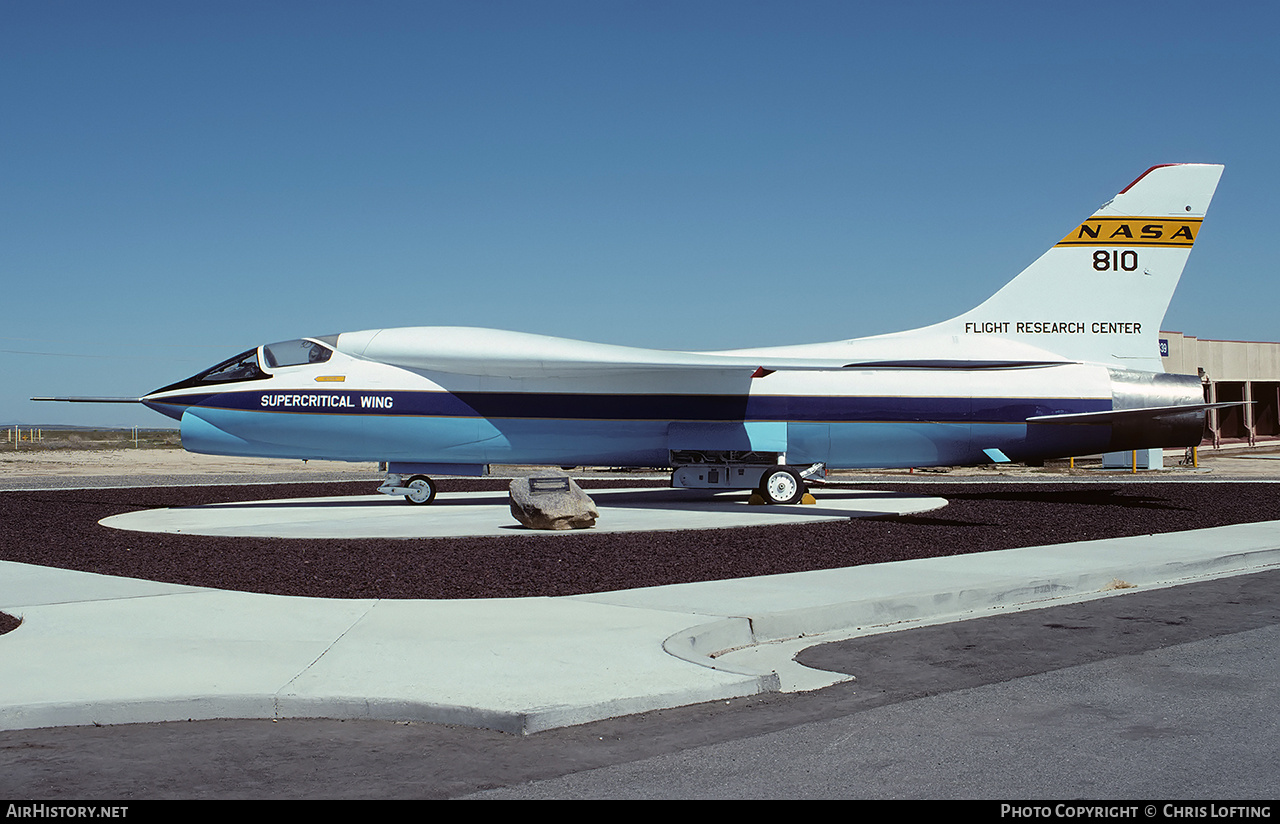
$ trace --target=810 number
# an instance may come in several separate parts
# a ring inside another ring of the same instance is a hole
[[[1098,250],[1093,253],[1093,268],[1097,271],[1135,271],[1138,267],[1138,253],[1132,250],[1120,251],[1112,251]]]

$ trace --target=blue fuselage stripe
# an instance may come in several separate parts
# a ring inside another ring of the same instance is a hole
[[[414,416],[425,417],[505,419],[676,421],[801,421],[824,422],[860,421],[986,423],[1022,423],[1030,416],[1110,410],[1111,398],[909,397],[625,394],[398,391],[385,392],[303,390],[234,392],[155,399],[154,403],[231,410],[312,414],[390,417]]]

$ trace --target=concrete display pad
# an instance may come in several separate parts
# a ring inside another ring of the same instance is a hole
[[[0,611],[23,618],[21,625],[0,637],[0,729],[221,718],[358,718],[463,724],[523,734],[643,711],[768,692],[818,689],[850,676],[806,668],[793,659],[800,649],[829,641],[937,622],[1116,594],[1116,581],[1144,589],[1270,568],[1280,562],[1280,523],[1271,522],[844,568],[559,597],[430,601],[302,598],[215,590],[0,562]]]
[[[113,516],[100,521],[104,526],[135,531],[216,536],[304,538],[408,538],[506,536],[517,534],[562,535],[577,531],[530,530],[519,524],[509,512],[508,494],[504,492],[441,493],[431,505],[413,506],[396,497],[380,495],[274,500],[140,511]],[[937,509],[946,505],[944,498],[867,490],[836,489],[816,490],[817,504],[780,506],[748,504],[749,491],[719,493],[697,490],[659,488],[587,489],[602,514],[590,531],[603,532],[710,529],[901,515]]]

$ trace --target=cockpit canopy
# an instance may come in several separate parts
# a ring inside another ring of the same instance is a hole
[[[289,341],[269,344],[262,347],[263,360],[268,368],[274,368],[308,364],[322,363],[328,361],[332,355],[332,350],[313,340],[299,339]]]
[[[299,339],[269,344],[239,354],[189,378],[155,391],[161,392],[179,389],[266,379],[271,376],[263,368],[270,369],[328,362],[334,351],[322,342],[332,338],[336,345],[336,336],[328,338],[310,339]]]

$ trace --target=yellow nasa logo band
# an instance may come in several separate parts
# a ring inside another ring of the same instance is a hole
[[[1057,247],[1086,246],[1111,246],[1188,248],[1192,246],[1201,223],[1202,218],[1167,218],[1145,217],[1103,218],[1094,217],[1086,221],[1059,242]]]

